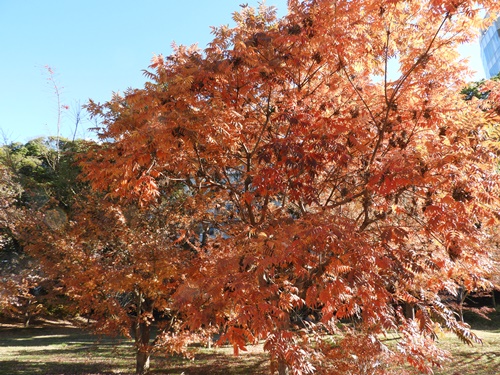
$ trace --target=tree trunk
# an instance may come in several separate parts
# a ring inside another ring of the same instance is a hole
[[[143,323],[137,323],[136,332],[136,345],[137,349],[136,358],[136,375],[141,375],[145,374],[149,371],[150,367],[150,350],[149,346],[150,334],[150,325],[146,322],[147,323],[141,322]]]
[[[27,327],[30,325],[31,315],[31,301],[32,300],[28,299],[25,310],[24,315],[24,326]]]
[[[137,315],[134,329],[136,349],[136,375],[142,375],[147,373],[150,368],[150,354],[151,354],[149,345],[150,337],[150,322],[142,315],[147,314],[152,314],[153,308],[153,303],[147,297],[145,298],[140,292],[136,294],[138,298],[137,309]]]
[[[137,350],[136,359],[136,375],[141,375],[145,374],[149,371],[150,367],[150,354],[148,350],[148,352],[142,351],[139,349]]]
[[[31,318],[31,314],[27,311],[25,314],[24,323],[24,327],[29,327]]]
[[[464,288],[466,287],[461,286],[458,291],[457,296],[457,300],[459,312],[460,321],[463,323],[464,322],[463,311],[463,305],[468,295],[468,291]]]
[[[278,359],[278,375],[289,375],[289,370],[287,365],[285,361],[281,359]]]
[[[404,314],[407,319],[415,319],[415,311],[413,305],[405,302],[404,305]]]

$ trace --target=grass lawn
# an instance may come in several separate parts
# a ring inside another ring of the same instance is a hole
[[[133,349],[130,342],[112,338],[98,338],[71,326],[49,325],[27,328],[0,326],[0,374],[19,375],[76,375],[132,374],[135,367]],[[232,356],[232,348],[219,348],[215,349],[195,348],[195,360],[190,360],[179,357],[164,357],[156,355],[151,359],[152,374],[193,375],[220,375],[269,374],[269,361],[261,346],[250,346],[249,351],[237,357]],[[440,345],[453,353],[454,359],[444,369],[435,371],[437,375],[500,375],[500,312],[496,312],[490,322],[475,318],[472,322],[473,328],[478,328],[475,332],[484,340],[483,345],[467,346],[451,335],[445,334],[440,339]]]
[[[135,367],[135,354],[132,346],[132,342],[109,337],[101,338],[92,335],[77,328],[46,325],[39,327],[20,328],[16,327],[4,327],[0,326],[0,375],[82,375],[133,374]],[[200,375],[204,374],[221,375],[268,374],[269,368],[268,356],[262,351],[262,345],[250,347],[238,357],[232,356],[232,348],[219,348],[215,349],[199,348],[192,348],[195,353],[195,359],[191,360],[181,357],[167,357],[159,355],[153,356],[151,362],[152,374]]]
[[[448,334],[440,340],[441,347],[450,351],[453,355],[452,362],[447,364],[445,368],[435,371],[436,375],[500,375],[500,329],[495,332],[489,331],[475,331],[483,340],[483,345],[468,346],[461,343],[455,336]]]
[[[111,338],[99,339],[76,328],[55,326],[48,327],[16,328],[0,329],[0,374],[24,375],[39,374],[102,374],[125,373],[134,368],[133,353],[130,343],[123,343]]]

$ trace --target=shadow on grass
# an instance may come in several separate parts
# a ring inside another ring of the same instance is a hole
[[[455,362],[459,364],[470,364],[482,362],[480,363],[489,363],[498,361],[500,358],[500,350],[490,351],[481,350],[480,352],[466,353],[454,353]]]
[[[77,328],[50,328],[25,328],[3,329],[0,330],[0,346],[20,346],[32,346],[43,345],[44,343],[51,344],[56,344],[67,341],[71,337],[73,338],[78,337],[78,341],[96,341],[97,337],[84,332]]]
[[[80,344],[104,346],[108,345],[110,346],[125,343],[132,342],[126,339],[94,335],[77,328],[57,328],[43,327],[45,328],[0,329],[0,347],[11,347],[13,346],[26,347],[54,345],[71,344]]]
[[[453,358],[451,363],[446,364],[443,369],[435,372],[436,375],[463,375],[467,374],[482,375],[496,375],[500,374],[499,370],[500,368],[500,351],[487,351],[489,352],[473,353],[453,353]]]
[[[93,343],[84,346],[82,343],[70,343],[61,347],[45,349],[36,349],[34,350],[29,348],[17,350],[18,355],[26,357],[33,357],[46,358],[50,356],[70,357],[78,357],[107,358],[111,359],[120,358],[126,356],[133,358],[134,354],[132,345]]]
[[[160,357],[153,358],[151,374],[174,374],[197,375],[245,375],[249,374],[256,375],[265,375],[269,374],[269,359],[267,355],[263,354],[241,355],[237,357],[226,354],[211,353],[197,354],[195,360],[189,360],[182,357]]]
[[[135,367],[135,354],[132,342],[118,338],[94,336],[77,328],[62,328],[48,327],[46,328],[30,328],[0,329],[0,375],[79,375],[132,374]],[[200,375],[204,374],[215,375],[244,375],[249,374],[260,375],[269,374],[269,360],[267,355],[262,353],[243,353],[237,357],[217,349],[206,351],[201,348],[193,348],[196,357],[193,361],[180,356],[164,356],[157,354],[152,356],[151,363],[151,374],[188,375]]]
[[[134,360],[133,347],[128,340],[117,338],[96,336],[77,328],[63,327],[46,327],[42,328],[30,327],[26,328],[0,329],[0,374],[13,375],[44,374],[64,375],[75,374],[112,374],[119,370],[133,369]]]
[[[0,361],[0,374],[19,375],[54,375],[69,374],[76,375],[83,374],[88,375],[95,374],[104,375],[117,373],[112,371],[112,367],[106,364],[96,363],[92,363],[84,364],[80,363],[38,362],[31,362],[13,360],[9,361]]]
[[[134,364],[134,351],[132,342],[116,338],[94,336],[77,328],[60,328],[49,327],[45,328],[0,329],[0,374],[17,375],[88,375],[133,374]],[[221,352],[225,349],[206,350],[202,348],[194,348],[195,361],[176,356],[172,357],[156,355],[152,357],[151,374],[162,375],[245,375],[249,374],[262,375],[269,373],[269,356],[261,352],[243,353],[237,357]],[[489,329],[483,331],[486,336],[485,344],[469,347],[456,340],[444,339],[443,344],[454,353],[454,359],[445,370],[435,372],[442,375],[470,374],[481,375],[500,375],[500,338],[494,334],[500,331],[500,314],[496,311],[491,321],[474,319],[471,323],[474,328],[487,326]]]

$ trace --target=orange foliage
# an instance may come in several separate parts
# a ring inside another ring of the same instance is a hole
[[[189,247],[194,254],[172,300],[191,330],[217,326],[238,352],[249,342],[264,339],[275,364],[288,366],[294,373],[371,374],[389,373],[391,363],[408,362],[425,373],[446,357],[432,345],[436,321],[445,325],[469,343],[477,340],[440,300],[440,292],[455,293],[460,284],[469,290],[488,286],[490,230],[497,223],[498,185],[495,127],[498,122],[498,83],[490,83],[490,106],[463,100],[459,94],[467,74],[464,62],[458,60],[457,46],[475,37],[475,27],[483,25],[478,9],[483,6],[499,9],[497,1],[306,1],[290,0],[288,16],[277,20],[272,10],[262,6],[257,13],[249,7],[235,14],[236,27],[214,28],[214,39],[204,51],[178,46],[171,57],[156,56],[146,75],[150,80],[143,89],[132,89],[102,105],[90,101],[88,109],[103,120],[102,143],[81,162],[90,183],[113,198],[138,201],[145,206],[159,206],[180,188],[190,209],[175,212],[176,241],[169,242],[170,249]],[[399,332],[402,338],[396,348],[387,348],[379,338],[389,332]],[[409,304],[416,310],[415,319],[404,317],[401,304]],[[124,276],[117,268],[116,279]]]

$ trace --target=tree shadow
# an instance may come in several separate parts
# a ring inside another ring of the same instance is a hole
[[[182,373],[186,375],[245,375],[249,374],[256,375],[265,375],[269,374],[269,357],[265,354],[256,354],[235,356],[222,353],[211,353],[197,354],[195,360],[190,360],[183,357],[174,356],[172,357],[154,357],[152,360],[152,374],[178,374]]]
[[[68,344],[106,345],[119,345],[130,342],[130,340],[117,337],[111,337],[95,335],[78,328],[54,328],[50,327],[36,328],[24,328],[4,329],[0,330],[0,347],[29,347]]]
[[[133,347],[129,341],[120,338],[96,336],[77,328],[59,327],[49,327],[39,328],[32,327],[28,328],[0,329],[0,374],[18,375],[39,374],[111,374],[118,369],[122,370],[133,368],[134,362]]]
[[[500,350],[489,351],[485,351],[481,350],[480,352],[466,353],[462,352],[454,354],[455,364],[466,365],[476,363],[484,363],[486,364],[499,361],[500,357]]]
[[[90,363],[86,364],[78,363],[52,362],[30,362],[13,360],[11,361],[0,361],[0,371],[2,374],[17,375],[56,375],[67,374],[76,375],[83,374],[87,375],[96,374],[102,375],[115,374],[110,365],[101,363]]]

